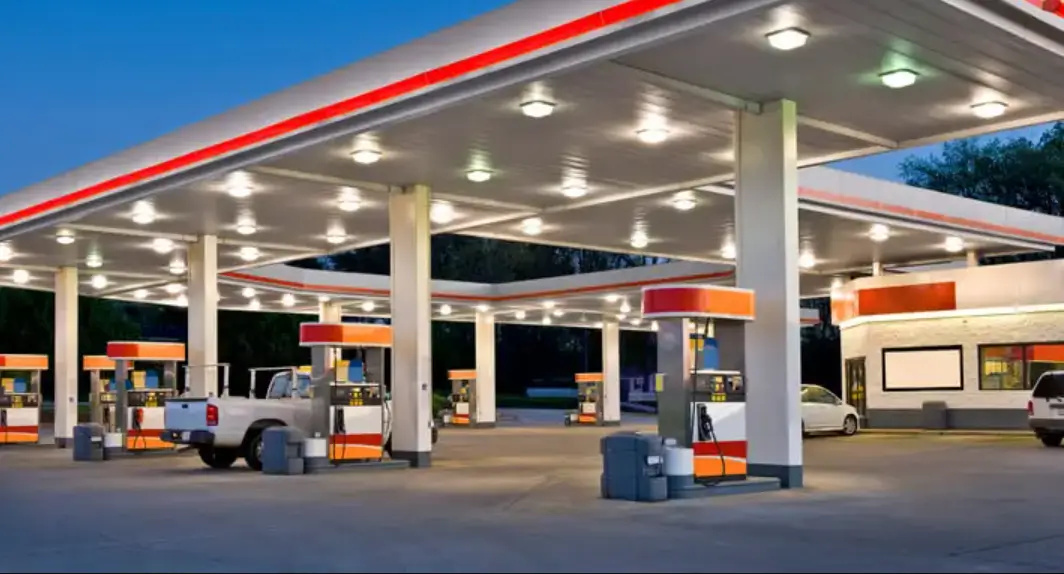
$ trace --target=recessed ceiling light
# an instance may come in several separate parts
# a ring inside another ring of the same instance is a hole
[[[581,182],[570,182],[563,184],[561,191],[564,196],[573,199],[580,198],[588,194],[588,190],[587,185]]]
[[[620,311],[623,313],[628,313],[631,311],[631,307],[628,301],[626,301],[628,300],[624,301],[620,307]]]
[[[638,326],[642,324],[642,319],[638,318],[634,318],[630,320],[630,324],[634,326]]]
[[[659,327],[659,325],[657,321],[652,321],[650,327],[652,331],[658,331]]]
[[[881,74],[880,79],[884,86],[894,89],[904,88],[913,85],[920,75],[913,70],[905,69],[900,69]]]
[[[556,306],[556,302],[551,300],[546,300],[548,301],[543,301],[542,306],[547,309],[551,309],[555,307]]]
[[[555,104],[551,102],[543,100],[531,100],[521,103],[520,107],[523,114],[528,117],[537,119],[546,117],[551,115],[555,107]]]
[[[151,203],[142,200],[135,203],[132,212],[132,221],[140,225],[145,225],[153,223],[156,218],[156,214],[154,208]]]
[[[260,253],[259,249],[253,246],[245,246],[240,248],[239,253],[239,257],[243,260],[249,262],[256,260],[260,257],[261,253]]]
[[[771,46],[778,50],[787,51],[799,48],[805,46],[810,36],[809,33],[798,28],[788,28],[768,33],[766,38]]]
[[[183,259],[179,257],[175,257],[169,264],[169,272],[174,275],[179,275],[184,274],[187,270],[187,266]]]
[[[605,300],[610,303],[614,303],[618,301],[620,299],[620,295],[618,294],[609,294],[605,296]]]
[[[180,294],[174,300],[175,304],[182,307],[186,307],[188,304],[188,297],[184,294]]]
[[[1009,106],[1006,103],[998,101],[992,101],[972,105],[971,109],[974,115],[982,119],[990,119],[998,117],[1004,114]]]
[[[184,285],[177,283],[169,283],[163,288],[168,294],[175,295],[182,292],[184,289]]]
[[[58,244],[65,245],[69,245],[75,242],[75,235],[73,231],[65,229],[62,229],[56,232],[56,240]]]
[[[600,321],[601,322],[597,322],[594,324],[595,328],[599,328],[600,329],[604,327],[604,323]]]
[[[256,223],[253,217],[245,215],[238,218],[236,229],[239,234],[244,235],[250,235],[257,232],[257,228]]]
[[[637,137],[644,143],[651,144],[656,144],[664,142],[668,137],[670,133],[669,130],[663,127],[647,127],[637,130],[636,133]]]
[[[871,226],[869,233],[869,238],[875,242],[883,242],[890,238],[890,229],[887,225],[877,223]]]
[[[174,248],[174,243],[171,239],[165,238],[155,238],[152,243],[152,249],[159,254],[169,254]]]
[[[148,291],[145,289],[137,289],[133,294],[134,298],[140,300],[145,299],[148,295]]]
[[[296,302],[295,296],[289,293],[285,293],[281,298],[281,302],[284,307],[293,307]]]
[[[627,314],[622,313],[617,315],[617,319],[621,321],[625,320],[627,318]]]
[[[543,226],[542,218],[534,217],[532,218],[527,218],[521,222],[521,229],[524,234],[532,236],[538,235],[542,232]]]
[[[648,235],[645,231],[641,230],[636,230],[632,235],[630,239],[630,244],[633,248],[640,249],[644,248],[648,245],[649,241]]]
[[[454,220],[455,216],[454,206],[448,202],[439,201],[433,203],[430,208],[430,219],[433,223],[440,224],[447,224]]]
[[[365,312],[371,312],[376,309],[376,305],[374,301],[366,301],[361,304],[361,309]]]
[[[379,150],[365,148],[355,150],[351,155],[352,159],[357,163],[365,165],[371,165],[381,160],[382,154]]]
[[[258,292],[254,288],[248,287],[244,287],[241,292],[242,296],[249,299],[254,298]]]
[[[519,320],[523,320],[525,319],[527,315],[526,311],[522,310],[519,310],[514,313],[515,318]]]
[[[490,306],[486,304],[480,304],[476,306],[476,310],[479,312],[484,313],[488,312],[490,310]]]
[[[560,309],[555,309],[551,314],[555,317],[561,317],[564,315],[564,311]]]
[[[30,275],[28,271],[23,269],[17,269],[12,272],[11,278],[13,282],[17,284],[24,284],[30,281]]]
[[[953,253],[959,252],[965,249],[965,242],[961,237],[951,236],[946,238],[943,246],[946,251]]]
[[[103,264],[102,258],[99,253],[95,252],[91,252],[86,258],[85,263],[87,267],[92,268],[100,268]]]
[[[798,261],[799,266],[804,269],[810,269],[816,266],[817,260],[814,254],[807,251],[800,254]]]
[[[472,169],[467,172],[466,176],[469,181],[476,183],[481,183],[489,181],[492,177],[492,172],[484,169]]]
[[[671,203],[673,207],[679,211],[687,211],[691,210],[697,206],[697,201],[692,197],[688,195],[679,195],[672,199]]]
[[[735,260],[737,255],[736,246],[732,243],[726,243],[722,248],[720,253],[722,258],[729,260]]]
[[[361,208],[361,202],[360,195],[357,189],[349,187],[341,188],[341,193],[338,202],[338,206],[341,211],[348,212],[355,212]]]
[[[259,300],[257,299],[251,299],[248,304],[249,309],[253,310],[257,310],[261,309],[261,304]]]
[[[241,199],[249,197],[252,193],[252,189],[250,183],[240,182],[230,182],[226,187],[226,192],[233,198]]]
[[[319,303],[326,303],[330,301],[330,297],[327,295],[319,295],[317,299]]]
[[[339,244],[343,243],[347,240],[347,236],[345,232],[341,229],[337,228],[333,228],[328,231],[326,237],[326,241],[331,244]]]
[[[13,258],[14,253],[12,248],[10,244],[6,242],[2,242],[0,245],[0,262],[6,262]]]
[[[542,318],[542,324],[545,325],[551,325],[552,323],[552,319],[548,316],[546,316]]]
[[[102,290],[108,286],[109,282],[106,276],[102,275],[95,275],[90,278],[90,283],[92,287],[98,290]]]
[[[449,316],[452,312],[452,307],[448,304],[443,304],[440,308],[440,314],[444,316]]]

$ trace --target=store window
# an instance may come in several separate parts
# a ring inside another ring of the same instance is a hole
[[[980,390],[1029,390],[1041,375],[1048,371],[1064,369],[1064,343],[1039,343],[1035,344],[989,345],[980,346]]]

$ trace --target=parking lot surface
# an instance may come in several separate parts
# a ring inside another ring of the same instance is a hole
[[[174,571],[711,572],[950,572],[1058,572],[1064,560],[1064,497],[1058,496],[1064,449],[1045,449],[1029,438],[874,436],[806,440],[807,489],[660,504],[625,503],[598,499],[598,438],[612,430],[513,424],[492,430],[444,430],[430,470],[347,472],[301,477],[271,477],[236,468],[223,472],[205,470],[195,455],[74,464],[68,451],[32,447],[0,449],[0,493],[5,534],[0,540],[1,571]]]

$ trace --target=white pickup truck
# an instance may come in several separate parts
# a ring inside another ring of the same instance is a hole
[[[276,426],[290,426],[310,433],[312,406],[310,398],[311,377],[304,373],[296,373],[293,385],[293,370],[277,373],[272,377],[265,399],[236,397],[182,398],[168,399],[165,406],[165,421],[162,439],[177,444],[189,445],[196,448],[203,462],[214,469],[230,468],[239,458],[244,458],[248,466],[255,470],[261,470],[262,434],[265,429]],[[385,452],[391,454],[391,409],[385,408],[383,436]],[[437,431],[433,424],[431,442],[436,443]]]

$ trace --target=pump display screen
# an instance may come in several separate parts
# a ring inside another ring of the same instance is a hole
[[[129,392],[127,398],[129,407],[160,407],[165,405],[166,399],[174,392],[170,389],[138,389]]]
[[[37,408],[39,405],[39,397],[35,394],[0,394],[0,408]]]
[[[334,385],[331,390],[331,405],[336,406],[378,406],[382,404],[379,386]]]

